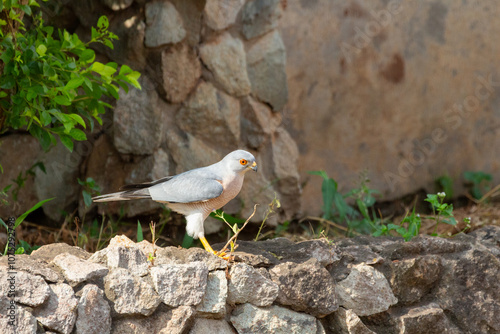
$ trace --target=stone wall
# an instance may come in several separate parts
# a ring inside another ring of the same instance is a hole
[[[345,192],[358,182],[358,174],[367,168],[372,187],[381,190],[388,200],[420,190],[434,191],[434,179],[445,174],[453,178],[456,196],[463,193],[463,171],[482,171],[493,174],[495,184],[500,183],[500,167],[496,159],[500,152],[499,124],[500,120],[500,45],[491,37],[500,34],[500,8],[495,0],[478,1],[428,0],[415,1],[381,0],[370,1],[356,0],[304,0],[289,2],[279,25],[287,52],[287,69],[290,97],[285,113],[287,128],[297,141],[300,150],[299,169],[305,185],[303,189],[303,210],[318,213],[321,204],[317,201],[321,180],[305,173],[310,170],[325,169]]]
[[[491,226],[449,239],[422,236],[408,242],[395,238],[360,237],[332,242],[317,240],[294,243],[282,238],[257,243],[241,241],[235,254],[235,261],[227,262],[199,248],[185,249],[171,247],[157,248],[145,241],[135,243],[123,236],[114,237],[107,248],[93,254],[65,244],[46,245],[29,255],[17,255],[11,259],[16,274],[8,274],[8,260],[5,256],[0,259],[0,280],[6,283],[8,275],[13,275],[18,333],[120,333],[240,333],[336,334],[373,333],[435,334],[448,333],[500,333],[500,228]],[[8,297],[9,285],[3,283],[0,287],[0,333],[11,333],[6,312],[12,299]]]
[[[142,90],[131,88],[128,94],[122,91],[114,109],[105,118],[104,125],[89,137],[89,142],[77,144],[73,153],[68,152],[60,145],[46,154],[41,152],[36,142],[27,135],[17,134],[1,137],[0,154],[5,173],[0,180],[0,190],[37,161],[45,163],[46,173],[36,168],[36,174],[19,193],[20,205],[0,207],[0,216],[18,215],[41,199],[57,197],[42,208],[51,220],[62,221],[65,212],[72,212],[78,204],[81,217],[86,213],[77,179],[93,178],[104,193],[117,191],[124,184],[148,181],[214,163],[234,149],[242,148],[253,152],[259,164],[259,174],[248,175],[240,195],[225,208],[226,212],[249,216],[255,203],[260,204],[254,220],[259,222],[276,193],[282,202],[281,219],[289,219],[300,211],[300,187],[297,167],[298,151],[296,144],[282,124],[281,112],[288,98],[284,45],[277,27],[283,9],[280,1],[210,0],[172,0],[138,1],[88,0],[90,1],[52,2],[45,10],[48,22],[76,32],[85,41],[101,15],[107,15],[110,22],[109,30],[120,36],[113,49],[93,44],[98,52],[98,61],[113,61],[127,65],[142,73],[140,80]],[[98,212],[108,214],[119,213],[123,204],[126,217],[157,212],[161,206],[152,202],[99,204]]]

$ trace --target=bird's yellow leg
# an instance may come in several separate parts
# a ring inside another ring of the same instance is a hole
[[[199,238],[205,249],[205,250],[222,258],[226,259],[229,257],[227,257],[225,252],[221,252],[219,255],[218,252],[214,251],[213,249],[208,242],[205,237],[201,237]]]

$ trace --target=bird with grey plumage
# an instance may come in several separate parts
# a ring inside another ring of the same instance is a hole
[[[177,175],[164,177],[158,180],[146,183],[126,185],[121,188],[119,192],[93,197],[94,202],[122,201],[140,199],[149,199],[165,204],[172,210],[186,216],[186,231],[189,236],[200,240],[207,251],[216,254],[204,236],[204,222],[211,212],[221,208],[239,194],[242,187],[245,173],[250,170],[257,171],[257,164],[253,155],[245,150],[237,150],[228,154],[220,161],[211,165],[187,171]]]

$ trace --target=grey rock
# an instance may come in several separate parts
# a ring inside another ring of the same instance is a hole
[[[226,301],[228,294],[228,286],[225,271],[220,271],[209,272],[208,274],[206,291],[200,304],[198,304],[196,308],[197,314],[203,315],[208,317],[217,318],[223,318],[226,313]]]
[[[163,79],[163,87],[166,93],[166,99],[174,103],[179,103],[185,100],[189,93],[192,91],[201,75],[201,65],[194,49],[184,43],[175,45],[161,52],[161,64]]]
[[[221,30],[233,25],[236,21],[237,16],[243,5],[245,1],[243,0],[207,0],[204,9],[204,16],[207,26],[214,30]]]
[[[215,79],[223,88],[228,93],[237,96],[243,96],[250,93],[250,82],[247,74],[246,65],[246,58],[244,48],[242,41],[237,38],[232,37],[228,32],[224,32],[211,41],[200,46],[200,55],[202,60],[213,74]]]
[[[102,265],[81,259],[73,255],[66,253],[58,255],[54,258],[53,263],[61,268],[64,276],[71,285],[76,285],[85,281],[103,277],[109,272],[108,268]]]
[[[155,262],[156,265],[167,264],[185,264],[197,261],[203,262],[207,267],[209,271],[219,270],[223,270],[227,268],[227,261],[223,259],[200,248],[194,248],[185,249],[177,247],[162,247],[157,250]]]
[[[243,22],[242,31],[244,36],[249,39],[262,35],[278,26],[278,21],[281,16],[283,11],[282,6],[282,1],[278,0],[253,0],[247,2],[242,12],[242,24]]]
[[[174,0],[170,0],[174,5],[182,18],[186,32],[186,40],[188,44],[192,47],[197,47],[200,42],[200,35],[203,28],[202,21],[203,14],[203,10],[205,5],[205,1],[195,0],[197,1]]]
[[[250,303],[257,306],[269,306],[275,301],[278,296],[279,287],[276,283],[262,275],[262,274],[252,267],[244,263],[237,263],[232,266],[230,272],[229,271],[230,278],[228,286],[228,297],[227,302],[233,305],[235,304]]]
[[[145,41],[145,45],[148,47],[157,47],[162,45],[181,42],[185,38],[186,34],[184,27],[182,18],[176,9],[176,8],[170,1],[162,0],[157,0],[152,2],[148,2],[145,7],[146,22]]]
[[[14,300],[18,303],[34,307],[42,304],[49,298],[50,292],[49,286],[42,277],[22,271],[10,271],[8,267],[0,266],[0,282],[3,282],[0,286],[0,296],[4,296],[6,297],[14,292],[15,294]]]
[[[60,254],[67,253],[75,256],[81,259],[86,260],[90,258],[92,254],[78,247],[69,245],[64,243],[56,243],[52,244],[44,245],[32,252],[30,256],[34,259],[42,262],[43,263],[48,263],[52,262],[54,258]]]
[[[204,334],[208,333],[227,334],[237,334],[232,327],[226,320],[217,320],[213,319],[197,318],[195,321],[193,326],[189,332],[189,334]]]
[[[441,257],[443,267],[438,284],[432,291],[436,302],[447,314],[451,314],[457,326],[464,332],[475,333],[500,332],[500,308],[498,302],[500,298],[500,260],[488,251],[483,249],[472,249],[465,252],[456,254],[450,258]],[[471,240],[464,242],[470,244]]]
[[[37,168],[35,172],[34,189],[39,199],[55,198],[42,206],[44,213],[51,219],[57,221],[61,221],[63,217],[62,210],[71,211],[76,207],[80,193],[80,185],[75,181],[79,175],[80,166],[83,159],[82,148],[84,143],[76,143],[72,153],[62,144],[59,141],[56,146],[42,155],[39,161],[43,163],[45,167],[45,173]]]
[[[279,292],[277,302],[280,304],[292,307],[294,310],[308,313],[314,316],[323,317],[337,310],[338,306],[335,295],[335,285],[333,279],[325,268],[314,258],[303,263],[297,264],[290,262],[280,264],[270,269],[269,272],[273,281],[279,285]]]
[[[201,81],[191,96],[189,96],[183,108],[179,110],[176,116],[176,120],[180,128],[201,140],[206,142],[224,147],[228,147],[239,140],[240,134],[240,105],[237,99],[218,90],[210,83]],[[206,124],[212,124],[208,128]],[[189,155],[192,156],[193,152]]]
[[[134,275],[143,276],[148,274],[148,264],[146,255],[138,248],[132,247],[116,246],[118,247],[109,247],[95,253],[88,261],[107,265],[110,268],[124,268],[129,270]]]
[[[25,308],[21,306],[17,305],[11,306],[10,301],[7,297],[0,296],[0,308],[2,312],[0,316],[0,332],[5,334],[32,333],[36,333],[37,329],[37,321],[35,317]],[[11,307],[15,307],[15,309],[8,309]]]
[[[500,249],[498,246],[500,243],[500,226],[485,226],[470,233],[470,235],[476,239],[480,244],[484,246],[495,256],[500,259]]]
[[[394,295],[386,278],[381,273],[370,266],[363,264],[352,266],[351,272],[347,278],[337,283],[336,292],[340,305],[348,309],[352,309],[354,313],[360,316],[366,316],[386,311],[392,305],[396,304],[398,301]]]
[[[288,91],[286,71],[285,72],[286,54],[285,49],[280,35],[278,31],[274,31],[261,38],[248,49],[246,59],[248,76],[250,80],[253,94],[260,100],[270,104],[275,111],[283,109],[288,99]]]
[[[331,332],[341,334],[376,334],[374,332],[364,325],[360,318],[351,310],[345,309],[341,307],[335,312],[327,317],[328,328]]]
[[[273,136],[273,143],[272,148],[274,169],[274,173],[278,179],[278,180],[276,185],[279,191],[282,205],[281,209],[289,213],[296,211],[301,206],[300,199],[296,194],[301,192],[300,179],[298,168],[299,150],[294,140],[288,132],[283,127],[279,127],[275,132]],[[290,216],[285,217],[288,219],[293,218]]]
[[[63,334],[69,334],[73,329],[77,317],[76,313],[78,301],[74,294],[73,289],[68,285],[64,283],[58,283],[60,284],[50,285],[50,294],[48,299],[44,304],[33,309],[33,314],[41,324],[50,329]]]
[[[194,308],[189,306],[180,306],[171,310],[159,310],[149,317],[121,318],[113,321],[112,334],[139,334],[148,333],[171,334],[181,334],[186,333],[187,329],[192,326],[195,314]]]
[[[133,0],[102,0],[103,4],[104,4],[114,11],[124,10],[125,9],[129,7],[133,2]]]
[[[403,304],[411,304],[418,301],[427,293],[432,289],[439,279],[442,268],[441,262],[439,257],[434,255],[427,255],[420,257],[398,261],[392,264],[393,271],[390,281],[393,291],[399,302]]]
[[[104,298],[102,290],[95,285],[89,284],[84,287],[81,292],[81,296],[78,305],[78,317],[76,321],[76,334],[109,334],[111,330],[111,310],[109,304]]]
[[[43,151],[37,139],[29,134],[13,134],[11,135],[3,135],[0,139],[0,156],[4,157],[1,162],[3,169],[0,180],[0,189],[3,189],[10,184],[12,184],[12,180],[17,178],[19,174],[24,172],[38,161],[38,157]],[[2,198],[7,200],[11,205],[0,205],[0,215],[4,220],[11,216],[17,217],[33,206],[40,200],[37,195],[33,190],[34,184],[34,177],[28,177],[23,187],[19,188],[16,205],[12,205],[15,202],[11,191],[7,193],[10,196]]]
[[[251,333],[268,334],[318,334],[317,320],[313,316],[297,312],[281,307],[273,305],[273,306],[262,308],[247,303],[237,306],[232,313],[230,320],[233,325],[239,334]]]
[[[192,134],[175,129],[173,129],[166,133],[168,150],[176,164],[175,172],[180,173],[195,168],[212,164],[214,160],[216,161],[223,157],[223,155],[217,151],[204,139],[205,135],[201,136],[204,138],[199,138]],[[196,117],[196,113],[200,112],[200,116],[203,116],[203,110],[197,111],[193,110],[191,111],[184,111],[191,115],[183,116],[187,119]],[[201,129],[195,129],[196,132],[206,132]],[[216,142],[220,143],[219,139],[215,139]],[[220,145],[227,146],[227,143]],[[193,122],[197,122],[196,118]],[[177,119],[174,123],[178,123]]]
[[[115,42],[113,49],[103,45],[96,45],[95,48],[99,53],[103,53],[111,59],[119,64],[125,64],[137,71],[143,72],[147,65],[147,50],[144,44],[146,25],[140,14],[133,10],[127,10],[110,16],[109,29],[118,36],[120,42]],[[91,31],[87,30],[88,34]]]
[[[442,309],[436,304],[431,304],[429,305],[413,308],[409,310],[398,318],[399,333],[404,334],[417,334],[421,333],[436,334],[446,333],[455,334],[459,334],[463,332],[457,329],[449,320]]]
[[[160,298],[152,286],[143,279],[135,275],[126,269],[122,268],[115,268],[104,278],[105,292],[107,298],[114,303],[113,308],[116,313],[120,314],[135,315],[140,314],[148,316],[152,314],[161,302]]]
[[[33,258],[33,257],[26,254],[16,254],[15,257],[15,267],[16,271],[24,271],[34,275],[39,275],[47,281],[52,283],[56,282],[60,279],[62,279],[62,277],[59,273],[52,269],[46,264],[40,261]],[[8,266],[8,256],[0,257],[0,266]]]
[[[139,80],[142,87],[141,91],[131,86],[127,94],[121,87],[119,92],[120,98],[117,102],[113,115],[114,139],[114,145],[119,152],[125,154],[136,154],[138,155],[151,154],[160,146],[162,129],[162,123],[160,120],[161,111],[157,104],[158,96],[153,84],[146,76],[142,76]]]
[[[272,133],[274,133],[280,124],[282,119],[280,114],[272,112],[272,110],[266,105],[259,102],[250,96],[243,99],[241,114],[241,128],[242,140],[245,144],[254,149],[259,149],[262,145],[270,140]]]
[[[208,269],[206,265],[202,262],[195,262],[187,264],[182,264],[160,265],[151,268],[151,275],[156,290],[165,304],[172,307],[175,307],[180,305],[193,306],[197,305],[201,302],[206,290],[207,285]]]

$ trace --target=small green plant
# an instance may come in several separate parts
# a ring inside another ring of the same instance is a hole
[[[266,222],[270,214],[274,213],[277,208],[278,210],[281,206],[281,204],[277,197],[276,192],[274,198],[268,206],[268,208],[265,213],[264,218],[260,226],[254,241],[258,241],[259,239],[259,237],[263,227],[265,226],[265,222]]]
[[[444,175],[439,177],[434,181],[438,190],[436,191],[440,192],[444,192],[446,195],[445,200],[449,201],[453,199],[453,193],[454,195],[453,188],[453,181],[451,177],[447,175]]]
[[[78,178],[77,180],[79,184],[83,187],[82,194],[84,201],[85,206],[89,208],[92,203],[92,197],[95,196],[100,195],[100,188],[96,183],[93,178],[89,177],[84,181],[83,181]]]
[[[144,240],[142,226],[139,220],[137,222],[137,234],[136,232],[137,236],[136,238],[138,243],[139,242],[140,242]]]
[[[351,190],[343,195],[338,190],[338,185],[336,181],[328,176],[325,171],[310,171],[309,174],[321,176],[323,179],[322,187],[323,205],[323,219],[327,221],[332,221],[345,222],[350,230],[360,233],[370,233],[376,230],[381,223],[380,219],[376,217],[373,207],[376,201],[374,195],[379,194],[377,190],[369,188],[368,183],[370,182],[366,175],[366,171],[360,174],[360,186]],[[351,206],[347,203],[347,199],[353,199],[356,206],[356,209]]]
[[[392,230],[398,234],[403,237],[405,241],[409,241],[414,237],[418,235],[421,227],[421,218],[419,213],[415,213],[415,207],[410,215],[406,215],[399,225],[391,223],[387,224],[381,224],[374,233],[372,233],[373,236],[390,235]]]
[[[437,228],[440,223],[444,223],[449,224],[455,226],[457,222],[453,215],[453,204],[443,203],[446,196],[445,192],[441,192],[436,194],[427,194],[427,198],[424,200],[431,204],[433,212],[433,216],[428,216],[425,218],[435,220],[436,223],[435,228],[435,232],[431,235],[437,235]]]
[[[49,201],[53,199],[54,198],[49,198],[51,199],[46,199],[41,201],[37,203],[32,207],[15,219],[15,222],[13,227],[12,227],[14,230],[25,220],[28,215],[39,208],[44,204]],[[4,227],[8,232],[9,228],[5,222],[0,218],[0,225]],[[6,255],[8,250],[8,242],[2,255]]]
[[[471,196],[477,200],[481,199],[491,188],[492,175],[481,171],[477,172],[470,171],[466,171],[464,174],[464,178],[468,187],[469,187]]]

